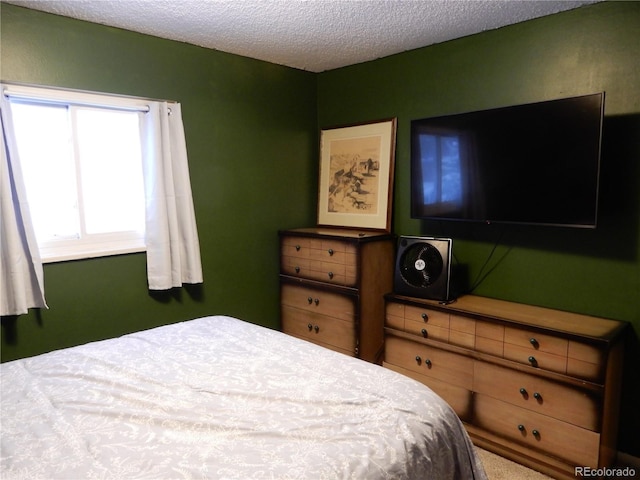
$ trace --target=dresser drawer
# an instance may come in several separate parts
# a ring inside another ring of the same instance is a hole
[[[281,243],[281,270],[284,274],[336,284],[350,286],[355,286],[357,282],[357,250],[356,246],[346,241],[289,236],[283,236]]]
[[[332,263],[345,264],[355,264],[356,249],[355,245],[345,241],[329,239],[323,239],[311,238],[309,242],[309,252],[310,258],[321,260],[326,260]]]
[[[354,286],[356,283],[355,266],[350,268],[345,264],[316,260],[310,260],[309,267],[307,274],[308,278],[328,283],[349,286]]]
[[[474,365],[473,390],[477,392],[535,412],[539,413],[594,431],[598,431],[600,427],[599,413],[600,409],[600,401],[598,397],[585,391],[535,376],[479,361],[475,361]]]
[[[505,343],[504,346],[504,358],[510,359],[519,363],[526,364],[538,368],[563,374],[566,373],[567,357],[552,354],[545,352],[538,352],[532,351],[528,348]]]
[[[390,302],[386,306],[386,326],[394,328],[425,338],[448,342],[450,333],[449,326],[449,314],[433,310]]]
[[[429,387],[449,404],[458,416],[464,421],[469,421],[472,416],[472,394],[470,390],[412,371],[383,361],[383,367],[390,369],[421,382]]]
[[[385,307],[385,326],[399,330],[404,331],[405,325],[405,320],[404,315],[405,309],[405,305],[393,302],[386,302]]]
[[[354,322],[355,316],[355,299],[349,296],[323,290],[296,285],[281,284],[281,304],[305,311],[332,317],[350,322]]]
[[[531,349],[532,352],[544,352],[566,357],[568,349],[568,340],[555,336],[542,334],[525,329],[506,327],[503,340],[507,343]]]
[[[423,375],[462,387],[468,390],[472,390],[473,366],[473,359],[401,338],[391,336],[387,336],[385,340],[385,361],[389,363]]]
[[[344,321],[337,318],[324,315],[283,305],[281,311],[282,331],[286,333],[333,349],[354,356],[356,355],[356,335],[355,322]]]
[[[504,353],[504,335],[505,327],[499,324],[486,322],[487,321],[476,321],[476,328],[475,349],[481,352],[490,354],[498,357],[502,357]]]
[[[449,338],[449,343],[460,346],[470,348],[474,348],[475,344],[475,339],[476,321],[472,318],[456,315],[450,315],[450,319],[449,323],[450,327]]]
[[[586,466],[596,468],[599,455],[599,434],[579,427],[481,394],[474,395],[475,425],[485,429],[511,440],[545,452],[551,455],[568,461],[575,465]]]
[[[404,330],[409,333],[436,340],[447,342],[449,341],[449,314],[437,311],[411,306],[405,306],[405,326]]]
[[[504,357],[511,360],[521,363],[560,373],[566,373],[567,365],[568,340],[558,337],[538,333],[524,329],[506,327],[504,341]]]
[[[407,305],[404,310],[404,315],[406,320],[425,324],[426,325],[434,326],[444,328],[449,328],[449,313],[428,309],[426,308]]]
[[[606,354],[603,350],[591,345],[575,341],[569,341],[568,349],[567,370],[567,374],[576,377],[595,382],[600,382],[605,378]]]
[[[281,241],[281,254],[297,258],[309,258],[310,244],[311,239],[306,237],[284,236]]]

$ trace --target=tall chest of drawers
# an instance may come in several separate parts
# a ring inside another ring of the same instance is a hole
[[[476,296],[464,296],[448,306],[437,302],[387,294],[386,308],[384,365],[426,384],[447,401],[464,422],[473,441],[480,446],[557,478],[575,478],[575,467],[599,468],[611,465],[615,458],[623,348],[622,338],[626,323]]]
[[[280,231],[280,262],[281,324],[284,332],[340,352],[372,362],[379,362],[383,351],[384,295],[392,289],[394,257],[394,241],[392,235],[386,233],[317,227]]]

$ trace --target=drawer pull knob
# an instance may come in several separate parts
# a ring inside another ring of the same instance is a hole
[[[426,329],[423,329],[422,328],[421,333],[425,339],[426,337],[427,339],[428,333]]]
[[[519,424],[518,427],[517,427],[520,432],[524,432],[525,430],[525,426],[523,424]]]
[[[310,322],[307,326],[309,331],[312,331],[313,327],[313,326]]]
[[[316,298],[314,301],[315,305],[318,306],[320,301],[319,298]]]
[[[542,401],[542,397],[540,393],[536,392],[533,395],[534,398],[540,402]]]
[[[314,328],[315,332],[318,333],[319,331],[319,327],[317,324]]]
[[[536,339],[532,337],[529,341],[532,346],[537,349],[538,347],[539,349],[539,343]]]
[[[312,304],[313,300],[312,297],[308,297],[308,298],[307,300],[309,304]]]
[[[425,359],[425,365],[429,368],[433,367],[432,366],[432,363],[430,359]]]
[[[328,275],[329,279],[333,279],[334,275],[334,273],[332,272],[328,272]]]
[[[301,247],[300,245],[296,245],[295,247],[296,251],[298,251],[302,248]]]
[[[430,319],[429,318],[428,314],[424,313],[422,313],[421,316],[423,320],[424,321],[426,322]]]
[[[529,356],[528,359],[529,362],[532,366],[537,367],[538,365],[538,363],[534,356]]]
[[[298,273],[300,272],[300,267],[298,266],[295,267],[295,272]]]
[[[525,397],[529,396],[528,395],[528,394],[525,388],[523,387],[522,386],[519,390],[520,394],[524,396]]]
[[[540,432],[538,430],[534,429],[533,431],[532,429],[532,433],[535,438],[538,439],[540,438]]]
[[[328,249],[328,254],[331,256],[333,256],[334,252],[334,250],[332,249]]]
[[[420,364],[422,360],[420,356],[416,356],[415,359],[418,364]]]

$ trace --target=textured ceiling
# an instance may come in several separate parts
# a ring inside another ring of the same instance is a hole
[[[314,72],[319,72],[354,64],[512,24],[582,6],[596,0],[291,0],[1,0],[7,3],[174,40]]]

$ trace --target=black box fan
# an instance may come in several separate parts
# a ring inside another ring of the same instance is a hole
[[[399,239],[394,280],[394,290],[396,294],[443,301],[449,301],[451,294],[450,288],[452,240],[447,238],[417,237],[403,236]]]

